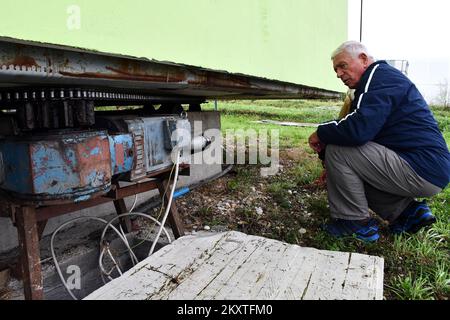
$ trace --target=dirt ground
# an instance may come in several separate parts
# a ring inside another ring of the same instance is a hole
[[[195,232],[199,230],[212,230],[217,231],[234,230],[249,234],[262,236],[301,245],[313,245],[315,236],[326,211],[326,192],[324,187],[312,183],[300,185],[296,171],[299,161],[316,158],[299,147],[280,151],[280,170],[276,175],[263,178],[260,174],[261,165],[235,165],[229,173],[222,177],[193,190],[186,196],[177,200],[178,209],[188,232]]]

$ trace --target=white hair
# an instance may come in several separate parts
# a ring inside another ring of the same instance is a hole
[[[342,44],[332,53],[331,60],[334,60],[335,57],[340,54],[344,52],[346,52],[350,54],[353,58],[356,58],[362,53],[366,54],[371,60],[375,60],[375,59],[369,52],[365,45],[357,41],[347,41]]]

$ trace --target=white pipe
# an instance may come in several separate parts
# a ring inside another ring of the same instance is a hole
[[[150,256],[153,252],[161,234],[163,227],[164,226],[169,213],[173,198],[173,195],[175,190],[178,177],[179,170],[180,156],[180,148],[177,148],[176,153],[175,175],[174,177],[172,190],[171,191],[165,214],[161,223],[161,227],[159,228],[158,233],[153,243],[148,255]],[[170,183],[170,181],[167,182]]]

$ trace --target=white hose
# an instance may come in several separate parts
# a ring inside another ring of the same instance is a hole
[[[104,228],[101,236],[100,243],[102,244],[108,228],[110,227],[115,228],[112,224],[114,221],[120,218],[128,216],[132,216],[134,215],[143,217],[151,220],[158,224],[158,225],[163,226],[161,223],[152,217],[146,214],[138,212],[133,212],[135,213],[127,213],[119,215],[115,217],[108,222],[106,224],[105,228]],[[132,249],[128,244],[126,241],[126,245],[129,252],[134,265],[138,263],[140,263],[132,250]],[[164,227],[163,229],[168,239],[169,243],[172,241],[168,232]],[[102,259],[99,259],[99,266],[101,270],[105,270],[102,264]]]
[[[171,205],[173,198],[174,192],[176,188],[176,185],[178,177],[179,169],[180,157],[180,153],[181,149],[177,148],[176,154],[175,175],[173,181],[173,185],[167,205],[165,213],[161,223],[161,227],[159,229],[156,237],[152,245],[148,255],[149,256],[153,253],[160,236],[163,229],[171,207]],[[167,182],[170,183],[170,181]]]
[[[130,247],[128,240],[124,231],[121,224],[119,225],[120,229],[120,230],[126,242],[126,246],[129,247]],[[138,194],[135,194],[134,199],[134,200],[133,204],[131,208],[127,213],[131,213],[134,209],[136,205],[138,197]],[[133,266],[138,263],[137,259],[136,257],[136,261],[133,257],[134,253],[133,253],[131,258],[133,265]],[[102,265],[99,266],[102,267]],[[121,272],[120,269],[119,272]]]
[[[138,194],[135,194],[135,196],[133,204],[131,208],[128,212],[129,213],[131,213],[134,209],[137,203],[138,198]]]
[[[70,288],[68,286],[62,273],[58,262],[56,256],[54,249],[54,239],[57,233],[63,228],[67,225],[75,221],[87,218],[88,219],[96,220],[101,222],[107,224],[107,221],[103,219],[95,217],[80,217],[71,220],[63,224],[56,229],[52,235],[50,243],[50,247],[52,256],[54,263],[56,269],[61,281],[68,292],[74,300],[78,300],[72,292]]]
[[[98,221],[108,225],[107,221],[103,219],[95,217],[79,217],[71,220],[61,225],[56,229],[52,235],[50,242],[50,247],[51,253],[55,267],[63,285],[74,300],[78,300],[73,294],[71,290],[68,286],[61,271],[59,264],[57,260],[54,248],[54,239],[57,233],[62,229],[69,224],[79,220],[85,219],[89,219]],[[117,228],[111,225],[110,226],[113,230],[125,244],[129,250],[130,254],[134,255],[126,240]],[[135,256],[133,257],[137,260]]]

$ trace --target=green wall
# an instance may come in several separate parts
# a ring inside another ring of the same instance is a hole
[[[259,76],[329,89],[344,91],[343,87],[337,80],[332,69],[330,55],[334,48],[347,39],[347,0],[119,0],[1,0],[0,35],[30,40],[63,44],[109,52],[187,64]],[[74,4],[80,9],[80,28],[77,28],[77,12],[67,10]]]

